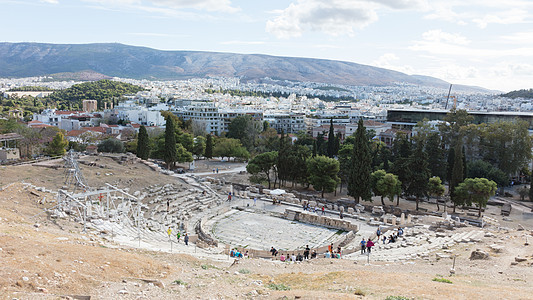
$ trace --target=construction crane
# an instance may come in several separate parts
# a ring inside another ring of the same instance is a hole
[[[448,105],[448,101],[450,98],[451,91],[453,84],[450,84],[449,91],[447,97],[445,108],[447,110]],[[455,96],[451,96],[451,98],[452,98],[454,102],[453,106],[453,110],[455,110],[457,106],[457,97]]]

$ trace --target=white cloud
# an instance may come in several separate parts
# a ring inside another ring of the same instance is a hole
[[[466,47],[471,41],[458,34],[454,34],[443,32],[440,30],[431,30],[422,34],[423,40],[415,41],[408,49],[416,51],[427,52],[436,55],[446,55],[466,58],[474,60],[481,58],[488,58],[493,59],[512,56],[525,58],[533,56],[533,46],[528,46],[499,49],[495,47],[482,48]]]
[[[183,8],[193,8],[202,10],[213,11],[218,11],[222,12],[233,13],[239,11],[240,9],[232,6],[230,0],[148,0],[154,4],[178,9]]]
[[[342,47],[338,45],[324,44],[314,44],[310,47],[321,49],[342,49]]]
[[[48,3],[53,4],[57,4],[60,2],[57,0],[40,0],[40,2]]]
[[[322,0],[299,0],[294,3],[292,3],[275,18],[266,22],[266,31],[274,35],[279,38],[288,38],[301,36],[303,32],[308,31],[324,32],[324,33],[335,36],[342,35],[353,35],[355,28],[362,28],[378,19],[376,11],[376,4],[365,1],[335,0],[328,1]]]
[[[512,34],[501,36],[500,39],[506,43],[518,44],[525,45],[523,44],[528,44],[533,45],[533,31],[528,31],[524,32],[516,32]]]
[[[171,37],[175,38],[178,37],[182,38],[185,37],[189,37],[189,35],[172,34],[162,33],[143,32],[135,32],[131,33],[128,33],[129,35],[147,37],[166,37],[164,38]]]
[[[439,29],[440,30],[432,30],[425,32],[422,36],[425,41],[433,42],[438,43],[446,43],[460,45],[466,45],[470,43],[470,41],[465,37],[459,34],[454,34],[443,32],[443,31]]]
[[[233,40],[231,41],[225,41],[220,43],[220,44],[225,45],[261,45],[266,43],[263,41],[245,41],[237,40]]]
[[[529,12],[533,6],[533,2],[522,0],[509,0],[505,1],[495,0],[471,0],[467,1],[447,0],[433,0],[426,8],[427,12],[426,19],[441,20],[461,25],[475,24],[480,28],[485,28],[490,24],[498,24],[505,25],[523,23],[533,18]]]
[[[385,53],[376,60],[372,62],[372,65],[382,68],[393,70],[401,72],[408,74],[413,74],[417,73],[413,67],[408,65],[402,64],[400,59],[396,54],[392,53]],[[396,64],[400,61],[400,65]]]
[[[521,23],[525,22],[528,16],[528,12],[524,10],[515,9],[513,10],[504,11],[498,14],[487,14],[480,18],[476,18],[472,21],[477,24],[479,28],[485,29],[489,24],[501,24],[505,25]]]
[[[233,13],[241,10],[240,8],[232,6],[231,0],[84,0],[82,1],[98,3],[107,6],[127,6],[130,8],[135,8],[148,11],[152,8],[154,12],[163,12],[157,9],[177,10],[184,9],[193,9],[214,12],[219,11],[217,12]],[[55,0],[46,0],[49,1],[57,1]],[[165,14],[173,14],[168,12]]]

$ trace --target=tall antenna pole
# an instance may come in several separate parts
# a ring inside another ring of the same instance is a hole
[[[453,84],[450,84],[449,91],[447,97],[445,108],[445,110],[447,110],[448,102],[450,95],[452,87]]]

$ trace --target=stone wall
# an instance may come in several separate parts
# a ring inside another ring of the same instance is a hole
[[[284,214],[284,218],[291,220],[295,220],[300,222],[309,224],[322,226],[328,228],[339,229],[341,230],[357,232],[359,227],[355,224],[352,224],[350,221],[318,215],[313,213],[309,213],[291,209],[286,209]]]
[[[218,241],[210,236],[209,234],[205,232],[202,226],[202,224],[204,220],[200,220],[196,225],[195,230],[197,234],[199,240],[207,244],[207,245],[217,247],[218,245]]]

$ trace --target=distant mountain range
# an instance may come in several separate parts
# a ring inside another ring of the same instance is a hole
[[[192,51],[165,51],[148,48],[118,44],[55,44],[33,43],[0,43],[0,77],[25,77],[55,74],[54,78],[65,79],[92,80],[113,77],[168,80],[212,76],[239,77],[246,81],[260,81],[265,78],[296,81],[307,81],[332,84],[384,86],[399,82],[431,87],[448,88],[449,83],[433,77],[404,74],[400,72],[349,62],[320,59],[272,56],[257,54],[242,54]],[[454,85],[454,91],[488,92],[489,90],[477,87]]]

